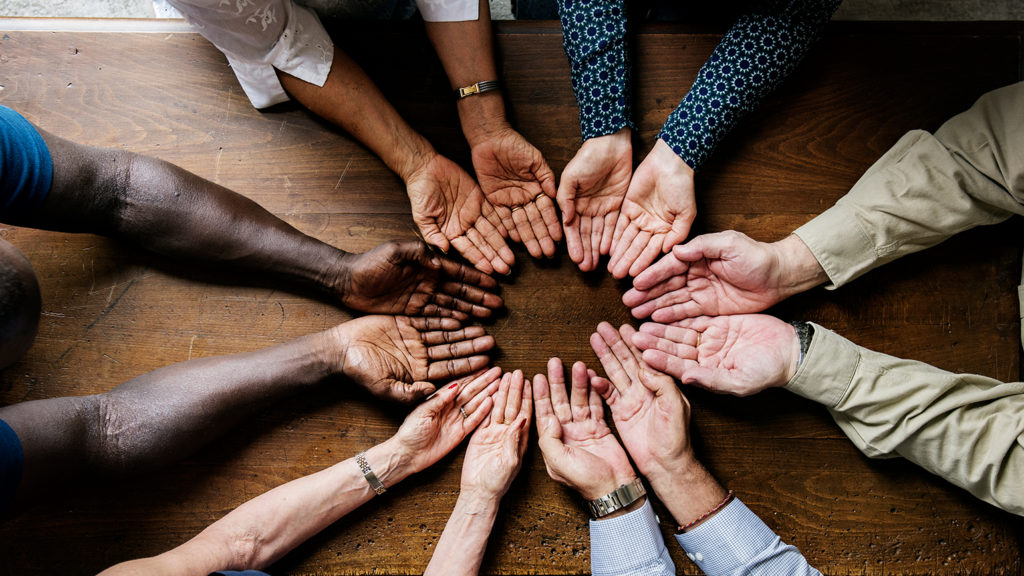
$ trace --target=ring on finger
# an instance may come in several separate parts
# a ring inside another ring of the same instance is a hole
[[[514,213],[519,210],[521,210],[524,208],[521,206],[516,206],[511,209],[511,213]]]
[[[542,197],[547,195],[543,192],[539,192],[533,199],[533,202],[535,202]]]
[[[700,346],[702,333],[698,332],[697,335],[696,343],[695,347],[699,347]]]
[[[507,418],[505,418],[502,423],[506,425],[511,425],[512,423],[512,421]]]
[[[463,419],[468,419],[469,415],[466,410],[464,406],[459,406],[459,410]]]

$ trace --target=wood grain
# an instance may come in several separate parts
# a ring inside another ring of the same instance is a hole
[[[415,237],[401,182],[361,146],[293,104],[258,113],[250,107],[222,56],[198,35],[9,32],[0,38],[0,100],[50,132],[87,144],[128,149],[166,159],[250,197],[303,231],[351,251],[364,251],[385,240]],[[764,241],[780,238],[836,201],[871,163],[908,129],[933,129],[986,91],[1017,80],[1021,69],[1019,26],[835,25],[791,79],[725,141],[699,176],[698,232],[736,228]],[[780,390],[738,400],[692,390],[695,442],[707,466],[773,528],[827,574],[1021,574],[1023,523],[904,461],[873,461],[857,453],[821,407]],[[97,393],[170,362],[263,348],[351,318],[325,296],[251,275],[191,267],[100,238],[2,227],[0,235],[26,253],[39,275],[44,305],[39,337],[27,358],[0,374],[0,403]],[[181,543],[244,501],[270,488],[343,459],[392,435],[403,415],[339,384],[284,403],[167,470],[114,483],[86,484],[0,526],[0,574],[90,573],[131,557],[155,554]],[[812,319],[867,347],[952,369],[1016,381],[1021,367],[1016,287],[1020,262],[1019,219],[1007,223],[966,233],[938,247],[867,275],[839,291],[814,290],[772,310],[781,317]],[[419,574],[428,561],[457,495],[462,452],[457,452],[327,529],[273,567],[273,574]],[[507,310],[486,325],[500,345],[495,362],[535,374],[552,354],[597,365],[586,340],[598,321],[630,321],[618,298],[626,286],[601,273],[579,274],[562,250],[552,261],[534,262],[520,249],[514,275],[501,279]],[[495,527],[484,569],[487,574],[581,574],[589,572],[587,516],[573,495],[547,477],[539,451],[533,446]],[[560,173],[579,145],[579,126],[557,23],[498,24],[497,42],[508,107],[517,127]],[[468,166],[468,155],[440,65],[416,24],[391,25],[336,25],[335,37],[367,70],[403,114],[444,152]],[[653,24],[636,35],[638,162],[720,36]],[[668,542],[680,574],[699,573],[672,542]]]

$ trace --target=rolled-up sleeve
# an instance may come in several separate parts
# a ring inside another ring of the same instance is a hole
[[[479,16],[479,0],[416,0],[417,6],[423,19],[428,22],[473,21],[477,20]]]
[[[323,86],[330,71],[333,59],[333,43],[315,12],[290,0],[168,0],[197,31],[224,53],[247,96],[255,108],[264,108],[290,99],[277,78],[276,69],[318,86]]]

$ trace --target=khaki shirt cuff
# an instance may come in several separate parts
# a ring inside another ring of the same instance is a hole
[[[835,407],[845,395],[854,378],[861,359],[859,347],[834,332],[812,322],[814,333],[806,355],[793,378],[784,387],[801,396],[822,404],[831,409]]]
[[[876,261],[876,251],[871,237],[862,228],[854,211],[840,202],[797,229],[794,233],[805,243],[829,277],[830,283],[824,286],[828,289],[834,289],[851,281],[873,268]]]

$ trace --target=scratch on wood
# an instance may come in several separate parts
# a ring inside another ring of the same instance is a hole
[[[121,363],[109,355],[105,353],[101,355],[107,358],[115,363],[120,365]]]
[[[190,341],[190,343],[188,353],[187,360],[191,360],[194,342],[197,336],[198,335],[193,335]]]
[[[352,161],[351,157],[347,163],[334,188],[334,190],[338,190],[343,180]]]
[[[223,152],[223,147],[218,148],[218,152],[215,163],[215,172],[213,180],[216,182],[219,182],[219,176],[221,163],[221,159]]]
[[[106,307],[86,329],[86,333],[93,328],[97,322],[104,318],[117,305],[128,290],[133,286],[137,279],[132,279],[124,289],[117,297],[117,298]],[[112,292],[114,287],[111,287]]]
[[[40,313],[42,316],[53,317],[61,318],[65,317],[65,314],[56,312],[51,312],[43,311]]]

